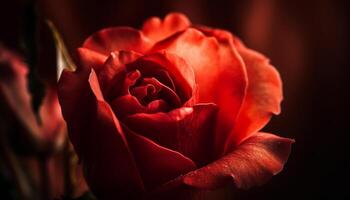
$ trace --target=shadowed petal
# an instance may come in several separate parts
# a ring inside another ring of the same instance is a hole
[[[74,72],[64,71],[59,82],[59,99],[62,107],[63,115],[67,123],[70,138],[78,155],[83,164],[87,181],[90,187],[99,198],[109,198],[133,191],[134,194],[143,191],[143,184],[136,167],[123,132],[118,121],[110,107],[104,100],[96,75],[93,70],[87,68],[83,68]]]
[[[127,67],[130,70],[134,70],[136,69],[140,71],[144,77],[154,77],[162,83],[162,77],[158,78],[157,74],[159,70],[165,70],[170,76],[175,86],[175,91],[179,96],[183,104],[192,97],[192,92],[195,85],[195,79],[193,69],[189,66],[185,60],[175,54],[170,53],[165,51],[160,51],[162,52],[157,52],[146,55],[140,58],[134,62],[129,64]],[[172,86],[166,85],[170,88]]]
[[[165,101],[161,100],[155,100],[151,102],[146,106],[142,105],[137,98],[133,96],[128,94],[117,98],[113,100],[110,104],[117,117],[122,120],[127,116],[130,115],[137,113],[151,113],[162,112],[166,112],[170,109],[168,105]]]
[[[136,134],[131,131],[126,129],[125,132],[127,136],[129,144],[139,168],[142,177],[144,181],[145,187],[146,189],[150,189],[162,184],[179,176],[195,169],[196,167],[192,160],[177,152],[163,147],[144,137]]]
[[[245,141],[236,149],[227,155],[212,163],[168,182],[148,193],[149,196],[158,199],[218,199],[221,192],[225,192],[230,187],[235,187],[243,189],[247,189],[251,187],[263,184],[270,178],[280,172],[288,158],[291,150],[291,144],[295,141],[291,139],[279,137],[275,135],[267,133],[258,133]]]
[[[203,104],[201,105],[196,105],[193,107],[183,107],[172,111],[168,113],[158,113],[150,114],[142,113],[131,115],[124,120],[125,124],[137,133],[146,137],[165,147],[178,151],[193,160],[199,167],[211,161],[213,154],[213,144],[216,113],[217,113],[217,107],[213,104]]]
[[[123,87],[124,79],[127,78],[127,73],[125,65],[129,63],[134,61],[142,55],[132,51],[115,51],[111,52],[108,58],[104,64],[103,68],[98,75],[99,82],[101,86],[102,91],[106,98],[106,99],[110,101],[120,95],[121,91]]]
[[[181,101],[177,94],[173,90],[156,79],[154,78],[143,78],[143,79],[139,86],[133,87],[130,91],[131,94],[141,100],[140,102],[146,103],[157,98],[162,99],[170,105],[171,105],[176,108],[182,106]]]

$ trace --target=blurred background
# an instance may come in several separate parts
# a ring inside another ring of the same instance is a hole
[[[236,191],[237,199],[285,199],[349,199],[350,195],[348,191],[350,176],[349,153],[349,102],[350,60],[349,56],[350,18],[346,1],[325,0],[293,1],[265,0],[247,0],[243,1],[227,0],[190,0],[144,1],[130,0],[126,1],[116,0],[39,0],[39,12],[41,17],[47,18],[53,21],[62,35],[70,52],[81,45],[85,38],[95,31],[108,26],[130,26],[139,28],[144,20],[151,16],[164,16],[171,11],[184,12],[194,24],[203,24],[228,30],[240,37],[247,46],[265,54],[281,74],[284,86],[284,98],[281,115],[273,118],[265,130],[282,136],[296,139],[290,158],[283,171],[264,186],[245,191]],[[21,53],[19,38],[23,25],[23,12],[26,0],[1,1],[0,12],[0,41],[4,46]]]

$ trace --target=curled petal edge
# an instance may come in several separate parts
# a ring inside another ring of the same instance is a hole
[[[288,159],[291,151],[291,146],[295,141],[292,139],[280,137],[272,134],[260,132],[243,141],[235,150],[218,160],[208,165],[198,169],[171,181],[163,185],[152,192],[150,196],[161,194],[172,190],[176,188],[185,187],[202,190],[214,190],[224,186],[230,182],[234,183],[235,187],[243,189],[248,189],[252,187],[261,185],[268,181],[271,177],[279,173]]]

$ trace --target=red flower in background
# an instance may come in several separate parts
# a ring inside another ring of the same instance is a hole
[[[118,197],[138,197],[145,194],[167,191],[184,186],[197,189],[213,189],[221,187],[231,181],[239,188],[246,188],[263,183],[281,170],[289,155],[293,140],[276,136],[268,133],[259,132],[268,122],[273,114],[279,114],[282,97],[281,81],[278,73],[263,55],[247,48],[234,36],[226,31],[204,27],[192,27],[188,19],[182,14],[168,14],[163,21],[158,18],[152,18],[146,21],[141,31],[126,27],[106,28],[90,36],[78,51],[79,62],[76,72],[64,71],[59,82],[59,97],[64,117],[67,123],[71,140],[83,164],[87,181],[93,192],[101,199],[114,199]]]
[[[68,182],[67,178],[64,173],[69,170],[75,182],[71,183],[74,188],[70,188],[74,197],[80,195],[88,190],[84,179],[81,174],[81,167],[76,165],[74,161],[68,161],[69,167],[64,161],[64,155],[69,160],[73,151],[69,151],[69,155],[65,154],[66,139],[66,124],[62,116],[59,102],[57,96],[57,88],[54,80],[45,81],[45,95],[36,115],[32,107],[32,96],[28,89],[29,85],[28,77],[29,68],[22,58],[14,53],[0,46],[0,116],[0,139],[1,147],[0,156],[5,159],[1,166],[9,170],[10,180],[14,182],[22,182],[16,186],[16,194],[25,199],[35,199],[39,198],[39,191],[43,189],[41,184],[47,184],[49,193],[47,198],[53,199],[61,197],[65,194],[64,184]],[[43,169],[38,167],[38,162],[42,162],[45,157],[45,167],[49,173],[45,175],[49,183],[42,183]],[[40,71],[44,75],[43,79],[45,80],[51,76],[47,73]],[[38,194],[35,194],[30,190],[34,188]],[[50,67],[54,68],[54,66],[46,66],[46,72]],[[23,176],[22,172],[28,173],[28,176]],[[70,168],[64,171],[64,167]]]
[[[0,48],[0,95],[5,111],[8,112],[8,117],[11,117],[18,121],[21,131],[20,138],[16,138],[19,140],[22,139],[26,144],[25,148],[29,148],[31,150],[42,152],[57,150],[61,148],[64,142],[66,126],[61,114],[61,111],[57,96],[56,87],[47,83],[45,96],[38,112],[40,120],[36,117],[31,104],[31,96],[28,90],[28,80],[27,82],[28,69],[27,65],[23,62],[21,58],[13,53],[1,47]]]

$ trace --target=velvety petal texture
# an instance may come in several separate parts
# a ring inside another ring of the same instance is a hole
[[[128,116],[125,120],[125,124],[136,132],[170,149],[178,151],[192,159],[198,166],[203,166],[213,159],[214,140],[215,120],[218,108],[213,104],[201,104],[190,107],[183,107],[167,113],[157,113],[151,114],[141,113]]]
[[[106,99],[111,100],[117,97],[119,93],[123,93],[123,95],[128,94],[128,89],[126,85],[126,80],[132,78],[130,73],[127,77],[126,64],[134,61],[142,55],[132,51],[115,51],[110,53],[109,57],[105,60],[102,71],[96,71],[96,68],[94,68],[98,75],[99,82],[101,86],[102,91]],[[133,72],[134,75],[141,76],[137,74],[139,72]]]
[[[215,37],[221,44],[225,43],[235,47],[242,58],[247,71],[248,84],[246,96],[240,110],[239,114],[235,120],[233,128],[226,139],[224,154],[231,151],[233,149],[246,138],[255,133],[265,126],[268,122],[273,114],[280,114],[280,104],[283,98],[282,91],[282,82],[278,72],[273,66],[269,64],[269,60],[263,55],[244,46],[244,44],[236,37],[224,30],[218,29],[214,29],[203,26],[197,28],[208,36]]]
[[[225,152],[229,152],[238,144],[251,135],[263,128],[268,122],[273,114],[280,114],[280,104],[283,98],[282,89],[282,82],[276,69],[270,64],[268,59],[263,55],[244,46],[244,44],[236,37],[224,30],[218,29],[213,29],[203,26],[198,27],[198,29],[208,36],[215,37],[221,44],[225,43],[235,47],[240,56],[241,56],[246,68],[248,83],[247,92],[239,113],[235,121],[234,129],[230,133],[226,141]]]
[[[60,85],[59,91],[63,114],[67,122],[71,139],[78,154],[84,166],[85,172],[85,176],[92,190],[99,196],[103,198],[109,198],[113,196],[133,196],[132,191],[136,193],[143,191],[143,184],[120,124],[114,115],[112,110],[108,104],[104,101],[95,72],[90,68],[80,68],[75,72],[64,71],[61,77],[59,85]]]
[[[128,140],[132,149],[142,177],[145,185],[146,189],[151,189],[157,186],[165,183],[169,180],[173,179],[192,170],[196,169],[195,163],[190,159],[175,151],[165,148],[146,138],[142,136],[136,134],[131,131],[126,130],[128,136]],[[155,171],[157,174],[155,177]]]
[[[204,189],[210,189],[217,188],[224,185],[228,181],[234,181],[235,185],[239,188],[247,189],[253,186],[260,185],[264,183],[274,175],[280,172],[288,158],[291,150],[291,145],[294,141],[290,139],[280,137],[266,133],[258,133],[246,140],[233,151],[227,155],[212,163],[202,168],[192,172],[186,175],[182,178],[184,183],[191,186]]]
[[[240,54],[246,63],[248,76],[249,84],[245,101],[236,120],[236,125],[227,142],[228,151],[232,150],[234,145],[237,145],[246,138],[263,128],[269,121],[273,114],[278,115],[280,112],[280,104],[283,98],[282,91],[282,84],[279,73],[277,71],[273,66],[269,64],[269,60],[258,52],[244,48],[239,48]]]
[[[218,160],[204,167],[172,180],[158,188],[149,195],[154,198],[156,199],[218,199],[223,192],[217,189],[229,184],[241,189],[247,189],[251,187],[263,184],[273,176],[280,172],[290,153],[292,144],[294,140],[283,138],[267,133],[258,133],[245,141],[234,151]]]
[[[219,188],[230,182],[239,188],[247,188],[265,183],[272,176],[281,171],[290,153],[293,140],[266,133],[259,132],[270,119],[272,115],[280,112],[280,103],[282,99],[282,87],[279,75],[264,56],[245,47],[241,41],[227,31],[200,26],[192,27],[186,16],[178,13],[171,13],[162,20],[156,17],[151,18],[144,23],[141,31],[125,27],[117,27],[104,29],[90,36],[78,50],[76,72],[64,71],[59,82],[59,98],[72,142],[85,169],[85,175],[92,191],[101,199],[129,198],[134,199],[162,196],[166,191],[180,194],[202,190]]]
[[[195,85],[195,80],[194,73],[191,67],[187,63],[184,59],[175,54],[170,53],[166,51],[162,51],[160,52],[152,53],[144,56],[134,62],[129,64],[128,67],[129,70],[133,70],[138,69],[145,77],[154,75],[158,78],[161,74],[158,75],[157,71],[166,71],[170,76],[171,80],[174,85],[174,89],[181,99],[183,103],[192,97],[192,93]],[[159,80],[162,80],[162,77],[159,77]],[[172,85],[167,85],[170,87]]]
[[[243,62],[235,47],[228,41],[219,41],[212,37],[207,37],[202,33],[195,29],[190,28],[185,31],[177,34],[167,39],[156,44],[153,48],[154,51],[164,49],[183,58],[193,67],[197,85],[197,89],[198,101],[203,103],[210,102],[215,102],[219,107],[217,129],[215,138],[216,146],[215,154],[219,155],[223,153],[223,145],[233,127],[235,120],[243,102],[246,93],[247,81],[247,73]]]

